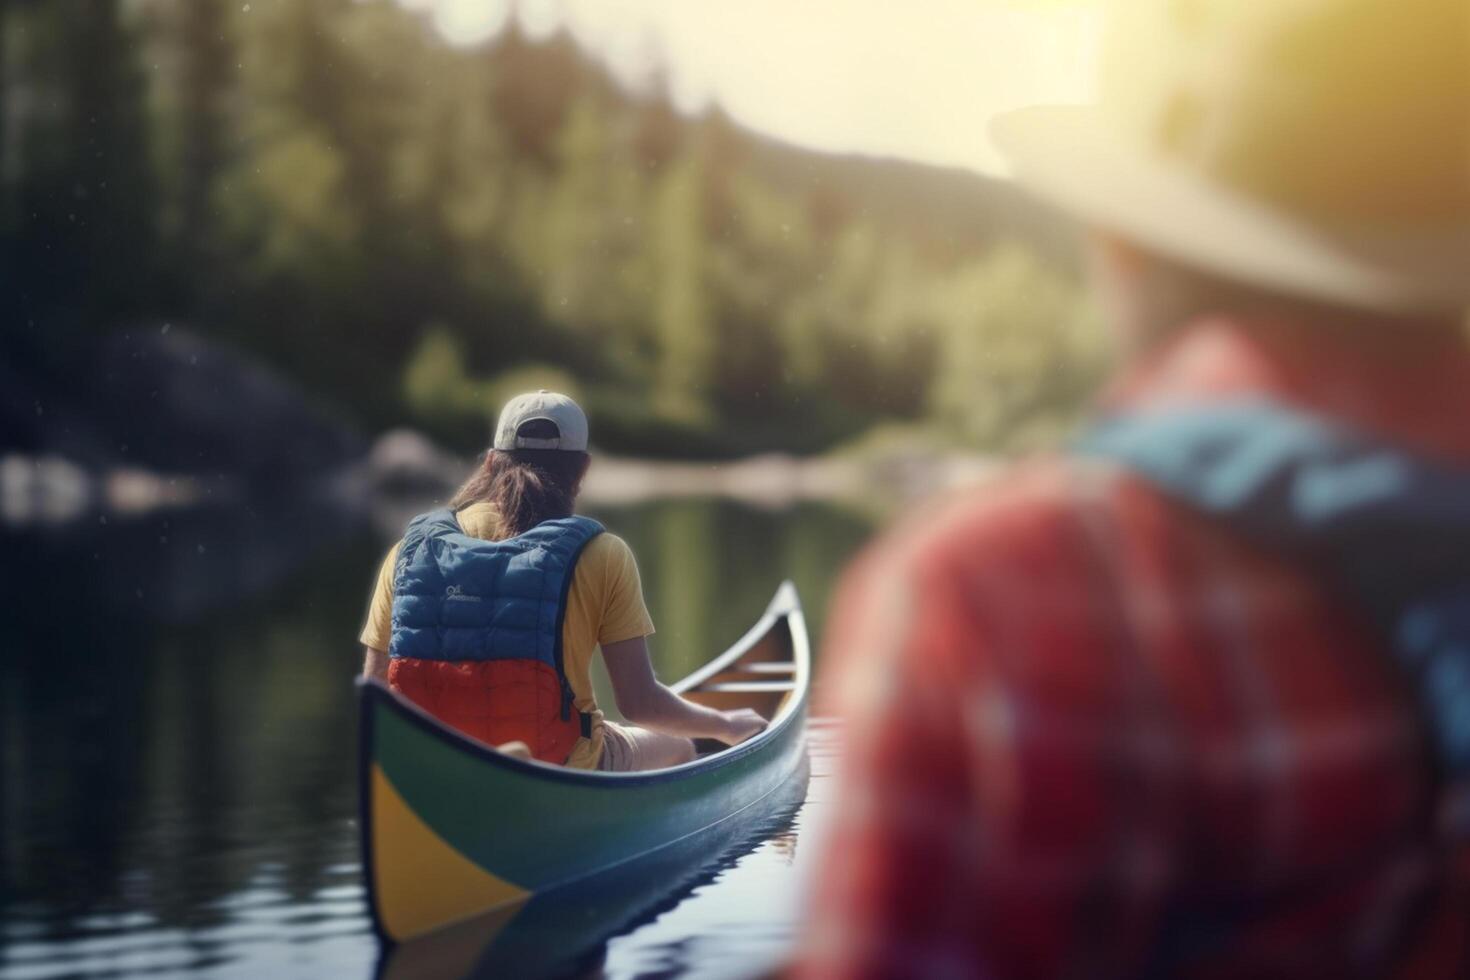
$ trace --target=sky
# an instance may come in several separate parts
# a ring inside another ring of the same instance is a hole
[[[403,5],[423,11],[450,43],[469,46],[490,40],[515,17],[532,37],[542,37],[564,27],[629,85],[644,84],[660,69],[679,108],[694,113],[715,101],[743,125],[787,141],[820,150],[892,156],[1004,175],[1004,166],[987,137],[987,120],[997,112],[1033,103],[1088,101],[1100,15],[1087,0],[402,0]]]

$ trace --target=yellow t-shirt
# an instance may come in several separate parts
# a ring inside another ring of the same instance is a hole
[[[577,741],[566,764],[572,768],[595,769],[602,754],[604,720],[594,698],[590,672],[593,654],[599,644],[613,643],[653,634],[654,628],[643,599],[639,571],[632,551],[621,538],[605,532],[589,541],[575,566],[563,628],[564,665],[577,709],[592,716],[591,737]],[[385,652],[390,646],[394,568],[401,542],[393,546],[380,567],[360,642],[366,646]],[[494,504],[480,501],[456,513],[461,527],[468,535],[487,540],[504,538]]]

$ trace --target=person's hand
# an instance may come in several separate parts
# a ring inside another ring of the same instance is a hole
[[[533,757],[528,745],[523,741],[517,740],[499,744],[496,748],[500,752],[508,756],[526,761],[530,761]]]
[[[726,731],[717,737],[728,745],[736,745],[755,735],[766,727],[768,721],[754,710],[746,708],[722,712],[726,727]]]

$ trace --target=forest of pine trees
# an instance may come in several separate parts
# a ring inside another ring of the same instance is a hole
[[[715,108],[694,119],[676,114],[658,89],[629,94],[565,34],[533,43],[514,28],[477,49],[448,47],[422,17],[390,0],[0,0],[0,276],[5,280],[4,345],[21,362],[142,321],[169,320],[261,358],[369,431],[410,423],[463,452],[480,445],[497,399],[523,386],[569,386],[594,412],[600,445],[624,453],[698,455],[825,450],[887,423],[923,427],[939,439],[985,450],[1022,448],[1057,438],[1090,394],[1105,353],[1084,309],[1059,229],[1000,184],[907,164],[828,157],[781,146],[743,131]]]

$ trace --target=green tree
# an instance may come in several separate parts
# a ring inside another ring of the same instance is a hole
[[[176,3],[178,47],[181,56],[178,159],[176,180],[177,223],[173,231],[182,255],[200,265],[211,260],[216,221],[212,201],[216,181],[227,163],[231,116],[228,104],[234,88],[235,43],[224,4],[185,1]]]
[[[17,11],[22,43],[19,61],[11,70],[17,88],[42,102],[16,123],[19,143],[6,156],[17,161],[13,234],[23,245],[10,255],[23,306],[33,311],[62,308],[82,321],[109,324],[136,311],[151,288],[155,198],[144,113],[144,88],[131,27],[125,23],[118,0],[60,0],[42,5],[31,4]]]
[[[654,398],[658,411],[669,419],[696,424],[707,421],[709,408],[704,396],[714,376],[716,352],[706,293],[705,255],[698,158],[689,153],[669,167],[660,179],[655,210],[656,285],[653,312],[658,348]]]
[[[943,332],[943,351],[932,391],[932,407],[938,419],[971,445],[993,449],[1026,448],[1058,439],[1094,389],[1106,359],[1101,334],[1078,288],[1048,271],[1024,250],[1006,247],[969,263],[934,297]]]

